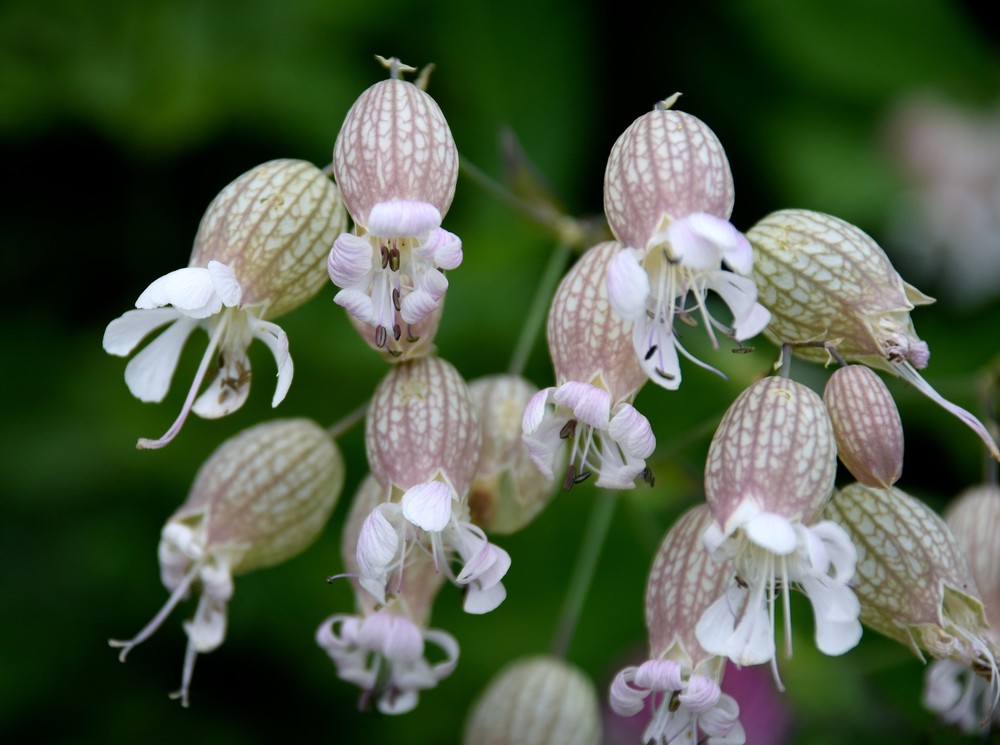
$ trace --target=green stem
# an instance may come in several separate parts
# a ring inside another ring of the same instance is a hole
[[[335,439],[339,437],[364,418],[370,405],[370,400],[363,403],[340,420],[328,427],[327,431],[331,438]]]
[[[552,645],[552,655],[564,658],[574,634],[577,623],[592,582],[597,562],[609,530],[617,502],[617,493],[601,490],[596,496],[589,521],[560,613]]]
[[[567,243],[559,243],[552,252],[534,294],[532,303],[518,339],[507,372],[512,375],[522,375],[536,339],[544,327],[547,312],[555,287],[562,276],[571,250]]]

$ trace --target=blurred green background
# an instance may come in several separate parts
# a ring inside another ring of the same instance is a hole
[[[160,526],[184,498],[200,463],[228,436],[267,417],[305,415],[330,425],[368,396],[386,368],[354,334],[328,289],[280,322],[290,339],[297,372],[289,396],[276,412],[269,409],[272,360],[260,344],[250,348],[259,379],[244,409],[222,421],[190,420],[174,444],[156,453],[135,451],[136,437],[159,435],[175,417],[204,341],[190,342],[168,400],[156,407],[133,400],[123,382],[124,362],[101,351],[102,330],[154,279],[186,264],[197,223],[210,200],[228,182],[263,160],[288,156],[327,165],[340,123],[358,93],[384,76],[372,55],[396,56],[413,65],[437,64],[430,84],[464,156],[499,178],[498,133],[509,126],[573,215],[601,213],[603,173],[609,148],[629,123],[672,92],[684,92],[678,106],[709,123],[727,148],[738,188],[734,224],[744,230],[771,210],[795,206],[830,212],[861,226],[884,244],[902,273],[931,295],[950,290],[908,275],[906,246],[891,244],[888,227],[908,186],[888,153],[886,122],[900,98],[928,89],[973,112],[997,106],[1000,83],[997,32],[966,3],[923,0],[661,3],[645,14],[636,5],[519,0],[502,3],[326,0],[105,0],[5,0],[0,5],[0,150],[5,173],[0,301],[5,309],[0,466],[2,572],[0,576],[0,735],[6,742],[271,742],[283,738],[332,742],[455,743],[472,696],[508,658],[546,651],[595,493],[588,484],[562,495],[526,531],[497,540],[513,557],[506,603],[485,618],[464,616],[453,587],[441,592],[432,625],[451,631],[463,647],[459,669],[403,718],[357,713],[357,690],[342,681],[311,637],[323,617],[353,608],[347,583],[327,585],[323,577],[341,570],[339,532],[352,490],[366,472],[360,427],[341,438],[349,469],[345,493],[324,536],[312,549],[285,565],[237,579],[226,644],[198,661],[189,711],[165,696],[179,683],[189,602],[121,666],[106,639],[131,637],[165,601],[155,556]],[[688,366],[680,393],[645,390],[637,401],[657,433],[656,486],[623,494],[568,658],[592,675],[603,698],[615,669],[644,653],[643,596],[648,564],[672,518],[699,498],[704,456],[714,424],[735,395],[774,361],[775,350],[762,339],[755,355],[714,358],[731,377],[726,383]],[[553,239],[463,178],[444,226],[463,237],[466,261],[454,274],[437,347],[468,379],[505,369]],[[794,743],[951,741],[918,704],[923,667],[904,650],[870,634],[844,658],[826,660],[812,650],[808,607],[797,612],[795,657],[781,661]],[[908,437],[902,487],[938,506],[982,476],[978,441],[956,421],[894,381]],[[972,305],[949,301],[917,311],[914,321],[934,353],[926,377],[944,393],[975,411],[974,374],[998,354],[1000,304],[995,294]],[[548,356],[539,342],[526,373],[540,387],[552,382]],[[801,362],[795,377],[820,386],[826,374]]]

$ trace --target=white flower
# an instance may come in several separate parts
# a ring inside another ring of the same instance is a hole
[[[433,629],[421,629],[406,616],[383,608],[363,618],[346,615],[333,615],[318,628],[316,641],[331,657],[341,678],[364,689],[362,707],[373,696],[380,712],[387,714],[403,714],[417,706],[420,691],[432,688],[455,669],[460,648],[454,638],[445,632]],[[425,656],[425,646],[429,643],[435,645],[445,654],[443,660],[432,664]]]
[[[482,529],[458,517],[465,506],[461,504],[450,485],[435,480],[415,485],[404,493],[399,503],[384,503],[377,506],[365,519],[358,536],[357,557],[359,584],[371,594],[379,604],[387,604],[387,591],[395,596],[402,591],[402,574],[413,548],[430,553],[437,571],[443,573],[450,581],[466,590],[464,608],[468,613],[483,614],[496,608],[507,596],[501,581],[512,563],[506,551],[490,543]],[[462,568],[456,573],[451,565],[459,563]],[[392,577],[399,577],[394,586]]]
[[[612,406],[611,393],[587,383],[568,382],[541,390],[530,399],[523,416],[523,438],[533,460],[546,478],[553,478],[553,468],[558,459],[558,451],[564,440],[573,440],[570,463],[564,485],[566,489],[584,480],[593,472],[597,473],[596,486],[613,489],[633,489],[635,479],[649,476],[645,461],[655,450],[655,439],[648,421],[630,403],[620,402]]]
[[[249,310],[241,307],[242,290],[239,281],[228,266],[216,261],[209,261],[207,267],[189,267],[171,272],[151,283],[136,301],[137,310],[129,311],[108,325],[102,341],[105,351],[118,356],[128,356],[152,331],[169,324],[168,328],[134,357],[126,367],[125,380],[133,395],[145,402],[160,402],[166,395],[184,345],[192,331],[200,325],[209,334],[210,340],[179,416],[164,435],[157,440],[139,439],[139,448],[159,448],[169,443],[179,432],[190,411],[206,418],[217,418],[238,410],[248,396],[250,381],[250,361],[245,351],[254,337],[263,341],[272,352],[278,368],[277,383],[271,406],[277,406],[284,398],[290,386],[294,370],[284,331],[274,323],[259,319]],[[210,385],[198,397],[198,392],[215,359],[219,366]]]
[[[432,314],[439,306],[448,287],[448,281],[440,270],[457,268],[462,260],[461,240],[456,236],[440,228],[441,214],[433,205],[419,201],[392,200],[378,203],[371,209],[367,235],[341,234],[335,242],[328,259],[328,272],[332,281],[341,289],[333,299],[360,321],[374,327],[376,346],[394,351],[404,332],[410,339],[412,327]]]
[[[643,709],[647,696],[653,693],[655,712],[642,737],[642,742],[663,745],[674,742],[693,743],[706,743],[710,745],[744,745],[745,731],[739,721],[739,706],[732,697],[722,693],[717,682],[709,677],[699,674],[687,675],[677,661],[658,659],[648,661],[639,666],[628,667],[618,673],[611,686],[610,703],[612,710],[622,716],[632,716]]]
[[[674,332],[674,319],[700,316],[714,346],[718,346],[715,332],[716,328],[740,342],[762,332],[770,320],[770,313],[758,303],[755,283],[745,275],[752,269],[752,250],[747,239],[727,221],[707,213],[695,213],[666,223],[666,227],[652,236],[647,246],[623,250],[616,255],[609,265],[607,279],[608,297],[614,311],[624,320],[633,321],[633,344],[638,358],[649,379],[667,389],[676,390],[681,382],[678,352],[700,366],[713,369],[695,358],[684,348]],[[725,326],[710,315],[706,302],[709,289],[719,295],[733,314],[732,328]],[[722,262],[738,273],[721,269]]]
[[[791,651],[789,591],[793,585],[802,590],[812,603],[816,627],[815,637],[817,646],[826,655],[841,655],[855,646],[861,638],[860,604],[849,584],[855,573],[856,551],[845,531],[835,523],[824,521],[808,527],[775,513],[765,512],[748,499],[728,521],[725,533],[713,522],[704,535],[704,544],[718,562],[733,561],[738,581],[706,610],[695,628],[698,641],[708,652],[729,658],[738,665],[760,664],[774,659],[775,600],[779,592],[783,597],[786,646]]]

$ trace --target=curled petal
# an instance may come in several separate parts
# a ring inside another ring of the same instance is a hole
[[[211,279],[214,290],[225,307],[238,307],[241,301],[242,290],[238,280],[233,272],[227,265],[214,260],[208,262],[207,268]]]
[[[202,267],[187,267],[169,273],[151,283],[136,301],[136,308],[147,309],[171,305],[193,318],[205,318],[220,312],[223,302],[216,292],[209,270]]]
[[[772,659],[775,652],[773,632],[764,602],[756,603],[747,588],[735,586],[708,607],[697,623],[696,634],[698,641],[707,652],[728,658],[739,665],[751,665],[764,663]]]
[[[727,250],[733,251],[735,257],[739,255],[738,239],[747,240],[727,221],[706,213],[694,213],[683,218],[671,221],[666,229],[666,236],[675,259],[680,261],[687,268],[697,271],[705,271],[717,268]]]
[[[447,526],[451,518],[452,513],[453,491],[447,484],[436,480],[415,485],[404,493],[400,503],[403,515],[409,522],[426,531],[439,532]]]
[[[630,404],[619,404],[616,408],[616,412],[611,419],[608,431],[612,439],[618,443],[626,454],[636,458],[645,459],[650,457],[655,449],[656,443],[651,427],[647,419]]]
[[[607,287],[608,299],[615,312],[624,320],[636,320],[645,317],[647,300],[650,293],[650,287],[648,275],[641,265],[635,251],[626,249],[619,252],[612,258],[607,270]]]
[[[193,619],[184,623],[184,629],[194,650],[200,653],[207,653],[219,647],[224,640],[227,622],[226,602],[203,593]]]
[[[400,314],[404,322],[411,324],[417,323],[432,313],[437,309],[449,286],[447,278],[440,272],[431,270],[425,273],[417,287],[403,298],[401,303]]]
[[[542,422],[546,411],[549,395],[555,391],[555,387],[549,387],[539,391],[531,397],[525,409],[522,419],[522,430],[525,435],[530,435],[535,433]]]
[[[374,325],[376,321],[374,301],[367,293],[356,289],[349,288],[342,290],[335,295],[334,302],[344,308],[353,316],[364,323]]]
[[[711,738],[709,742],[713,745],[744,745],[746,737],[744,729],[739,720],[740,711],[737,702],[727,694],[722,694],[715,706],[699,716],[699,725],[702,731]]]
[[[368,239],[349,233],[341,233],[336,240],[328,256],[327,269],[332,282],[339,287],[346,288],[361,284],[372,270],[372,245]]]
[[[357,560],[361,576],[378,577],[384,574],[386,569],[396,556],[400,546],[400,537],[398,531],[386,517],[387,505],[379,505],[365,518],[358,536]]]
[[[621,716],[633,716],[641,711],[644,707],[645,701],[651,691],[648,689],[632,686],[638,667],[630,666],[618,672],[611,685],[609,699],[610,706],[615,713]]]
[[[675,660],[649,660],[638,667],[635,677],[635,682],[637,686],[653,691],[664,692],[680,691],[683,687],[683,672],[680,665]]]
[[[611,399],[609,393],[589,384],[571,381],[560,386],[554,391],[552,398],[553,402],[571,409],[575,417],[587,424],[597,429],[605,429],[609,426]]]
[[[154,309],[130,310],[111,322],[106,328],[103,338],[103,347],[106,352],[118,356],[124,357],[131,353],[138,344],[150,333],[161,326],[181,318],[183,314],[172,308],[152,308]]]
[[[716,705],[720,698],[721,692],[718,683],[705,676],[696,674],[690,676],[686,687],[679,697],[680,703],[698,715],[705,713]]]
[[[761,512],[748,520],[741,526],[749,539],[753,543],[778,555],[788,555],[795,551],[798,545],[798,537],[793,526],[788,519],[778,514],[767,512]]]
[[[526,431],[522,438],[532,460],[546,479],[552,479],[559,456],[560,451],[564,443],[561,434],[567,422],[566,418],[558,419],[552,417],[543,422],[530,432]],[[526,419],[528,413],[526,409]]]
[[[190,333],[199,325],[196,320],[182,317],[169,327],[134,357],[128,364],[125,371],[125,380],[131,393],[142,402],[161,402],[167,392],[181,353]]]
[[[455,269],[460,265],[463,259],[462,244],[461,240],[457,235],[437,227],[428,238],[416,251],[418,255],[432,265],[447,270]]]
[[[272,407],[275,407],[283,401],[290,387],[294,373],[294,366],[289,351],[289,345],[286,333],[276,324],[256,319],[251,316],[250,321],[255,337],[261,340],[269,349],[274,357],[277,368],[277,384],[272,400]],[[249,369],[249,361],[246,368]]]
[[[374,205],[369,213],[368,229],[374,235],[384,237],[424,236],[440,226],[442,218],[440,211],[433,205],[425,202],[406,200],[388,200]]]
[[[719,271],[712,274],[706,285],[720,296],[733,314],[734,337],[739,341],[751,338],[765,329],[770,320],[770,312],[757,302],[757,289],[753,280],[727,271]]]
[[[860,611],[860,604],[854,593],[848,586],[836,582],[824,576],[806,577],[799,578],[799,583],[812,604],[816,627],[815,636],[817,648],[825,654],[835,656],[843,654],[856,646],[860,641],[862,634],[862,627],[858,619]]]
[[[463,610],[467,613],[475,615],[485,614],[497,608],[506,597],[506,590],[503,584],[499,583],[485,589],[475,585],[469,585],[463,602]]]

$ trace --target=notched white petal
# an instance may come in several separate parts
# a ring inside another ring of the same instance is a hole
[[[201,267],[187,267],[169,273],[151,283],[136,301],[136,307],[142,309],[150,309],[167,305],[171,305],[193,318],[206,318],[219,312],[222,307],[222,301],[216,292],[208,269]]]
[[[125,372],[125,381],[132,395],[144,402],[161,402],[167,392],[184,346],[190,334],[197,326],[197,320],[182,318],[176,321],[128,362]]]
[[[375,204],[371,209],[367,226],[371,234],[384,237],[417,236],[425,236],[441,225],[442,217],[440,212],[434,205],[424,202],[408,200],[393,199]]]
[[[103,347],[106,352],[118,356],[124,357],[130,354],[140,342],[154,330],[183,316],[178,310],[171,308],[153,308],[140,310],[130,310],[111,322],[106,328],[103,338]]]
[[[649,277],[640,264],[635,250],[626,249],[617,253],[609,262],[607,274],[607,290],[609,302],[616,313],[625,320],[635,320],[645,317],[647,301],[650,294]]]

